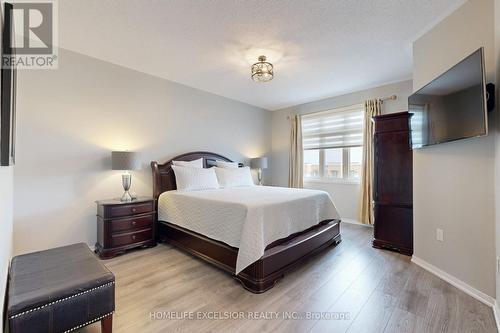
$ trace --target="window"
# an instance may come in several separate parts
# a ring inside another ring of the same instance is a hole
[[[364,108],[363,104],[360,104],[351,106],[303,116],[302,123],[302,129],[304,153],[304,179],[327,181],[351,181],[358,182],[361,176],[362,156]]]
[[[318,178],[320,175],[319,166],[320,168],[319,161],[319,151],[317,150],[306,150],[305,149],[303,159],[304,157],[304,176],[308,178]]]

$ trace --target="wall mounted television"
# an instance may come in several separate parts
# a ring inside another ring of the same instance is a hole
[[[410,96],[408,100],[409,111],[412,115],[410,120],[411,134],[411,145],[412,149],[468,138],[488,135],[488,129],[484,59],[484,50],[480,48],[444,73]]]

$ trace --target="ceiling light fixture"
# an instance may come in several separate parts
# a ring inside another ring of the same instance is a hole
[[[258,57],[258,62],[253,64],[251,67],[251,76],[254,82],[267,82],[273,79],[274,75],[273,69],[273,65],[271,63],[267,62],[266,61],[266,56],[262,55]]]

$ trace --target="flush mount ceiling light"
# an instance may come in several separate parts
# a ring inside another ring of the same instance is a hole
[[[253,64],[251,67],[251,76],[254,82],[267,82],[273,79],[274,74],[273,71],[273,66],[270,62],[266,62],[266,56],[263,55],[258,57],[258,62]]]

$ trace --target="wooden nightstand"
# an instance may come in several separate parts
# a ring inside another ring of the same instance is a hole
[[[130,249],[140,247],[151,247],[156,245],[155,236],[155,202],[153,198],[147,197],[140,197],[130,202],[122,202],[118,199],[96,201],[97,207],[97,242],[94,249],[101,259],[106,259],[111,258]]]

